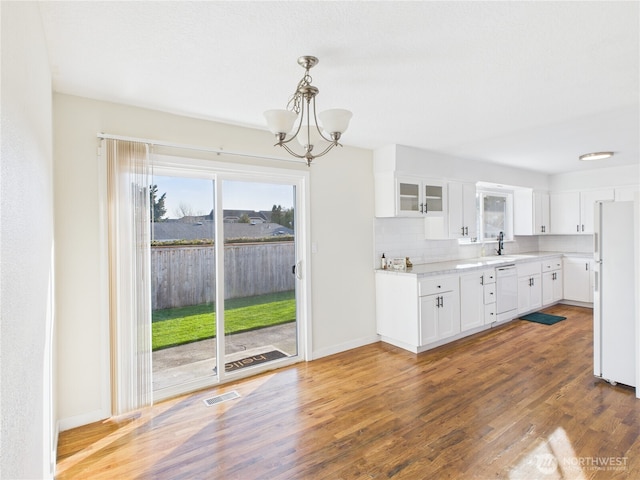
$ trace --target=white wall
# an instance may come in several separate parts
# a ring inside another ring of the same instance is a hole
[[[453,180],[475,182],[481,181],[506,185],[526,187],[536,189],[546,189],[549,182],[549,175],[531,171],[488,162],[465,159],[402,145],[385,146],[381,151],[391,151],[395,149],[396,167],[397,171]]]
[[[274,140],[269,132],[239,127],[59,94],[54,94],[54,156],[56,164],[55,189],[56,232],[58,284],[57,298],[59,386],[59,412],[62,430],[109,416],[108,354],[105,253],[99,217],[102,199],[98,190],[97,133],[99,132],[287,158],[286,153],[273,147]],[[370,264],[373,251],[373,191],[372,152],[345,146],[314,162],[310,173],[311,240],[318,248],[311,258],[313,358],[378,340],[375,324],[373,271]],[[233,161],[291,168],[309,168],[304,165],[287,162],[237,159]]]
[[[637,164],[619,167],[599,168],[590,170],[551,175],[549,181],[549,191],[558,191],[583,190],[605,187],[636,185],[640,184],[640,158]]]
[[[0,188],[0,318],[1,412],[0,477],[8,479],[51,478],[53,474],[54,425],[52,380],[53,280],[53,198],[51,102],[51,80],[44,37],[37,4],[33,2],[1,2],[1,87],[2,122]]]

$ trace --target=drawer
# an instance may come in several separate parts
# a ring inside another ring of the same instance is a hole
[[[484,303],[485,305],[495,303],[496,293],[496,284],[494,283],[492,284],[484,285]]]
[[[490,269],[492,270],[486,270],[482,272],[483,280],[483,284],[486,285],[495,283],[496,279],[495,269]]]
[[[437,276],[424,278],[419,281],[419,296],[425,296],[449,291],[458,290],[458,284],[459,280],[458,276],[449,276],[445,277]]]
[[[541,273],[541,262],[530,262],[528,263],[516,264],[517,277],[529,276]]]
[[[553,271],[558,270],[562,268],[562,260],[559,256],[557,259],[546,260],[542,262],[542,271],[544,272],[549,271]]]
[[[484,323],[485,325],[490,324],[496,321],[497,321],[497,315],[496,304],[495,303],[491,304],[485,305],[484,312]]]

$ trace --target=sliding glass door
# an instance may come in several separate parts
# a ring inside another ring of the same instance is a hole
[[[215,181],[210,179],[154,175],[151,190],[151,277],[153,390],[158,391],[186,383],[204,376],[210,376],[214,370],[217,356],[215,286],[215,223],[213,218]]]
[[[294,185],[230,180],[224,180],[222,184],[224,245],[224,269],[225,287],[224,291],[225,371],[228,375],[269,361],[298,355],[298,328],[296,318],[295,190]]]
[[[306,312],[302,284],[300,241],[296,233],[302,217],[297,210],[303,210],[299,195],[302,183],[289,176],[241,174],[190,168],[183,171],[178,167],[165,168],[155,166],[150,201],[152,225],[151,266],[153,362],[153,387],[155,400],[235,377],[249,375],[274,365],[298,360],[301,356],[301,312]]]

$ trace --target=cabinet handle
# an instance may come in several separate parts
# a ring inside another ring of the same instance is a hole
[[[585,263],[585,270],[588,271],[588,265],[589,267],[588,263]]]
[[[584,226],[582,223],[582,232],[584,232]]]
[[[577,230],[578,234],[580,231],[580,227],[581,226],[577,225]]]
[[[428,212],[428,205],[426,201],[424,204],[424,212],[422,213],[427,214]]]
[[[461,227],[461,235],[463,236],[465,235],[465,231],[464,227],[465,226]]]
[[[443,299],[444,300],[442,296],[440,298],[440,306],[443,307],[444,307],[444,303]]]
[[[484,277],[482,274],[480,277],[480,285],[484,285]]]
[[[468,227],[464,227],[465,231],[465,235],[468,236]]]

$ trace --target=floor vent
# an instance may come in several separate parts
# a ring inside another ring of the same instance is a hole
[[[236,391],[232,391],[227,393],[219,395],[203,400],[206,406],[211,406],[230,400],[235,399],[241,397]]]

